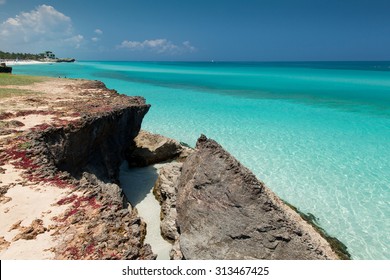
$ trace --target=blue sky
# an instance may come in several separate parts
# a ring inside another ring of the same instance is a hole
[[[80,60],[161,60],[290,61],[333,60],[390,60],[390,0],[235,0],[109,0],[0,0],[0,50],[18,52],[40,52],[46,50],[51,50],[61,57],[74,57]]]

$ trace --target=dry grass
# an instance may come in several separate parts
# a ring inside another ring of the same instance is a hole
[[[28,76],[22,75],[16,75],[1,73],[0,76],[0,98],[8,98],[17,96],[37,93],[32,90],[24,89],[18,87],[26,86],[45,81],[49,80],[51,78],[45,77]]]
[[[1,88],[0,86],[0,99],[3,98],[15,97],[17,96],[31,94],[36,94],[36,92],[28,90],[11,88]]]
[[[46,77],[30,76],[21,75],[17,75],[1,73],[0,76],[0,87],[3,86],[8,86],[13,85],[17,86],[30,85],[34,83],[46,81],[50,79],[51,78]]]

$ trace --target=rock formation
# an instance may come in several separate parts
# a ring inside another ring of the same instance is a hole
[[[147,166],[156,163],[161,162],[172,159],[178,157],[184,157],[188,155],[190,149],[181,145],[180,143],[173,139],[165,137],[161,135],[157,134],[153,134],[146,131],[141,131],[135,139],[135,147],[133,151],[129,153],[128,160],[130,166]]]
[[[76,126],[70,126],[50,129],[43,134],[42,140],[46,145],[50,153],[49,155],[54,161],[54,163],[60,170],[67,171],[75,177],[79,177],[82,171],[87,171],[96,175],[103,180],[106,179],[117,181],[119,173],[119,166],[125,158],[125,153],[130,152],[132,140],[136,137],[140,129],[143,117],[149,109],[149,105],[145,105],[144,99],[137,97],[132,97],[130,103],[125,103],[120,105],[113,110],[104,112],[96,116],[85,118],[82,123]]]
[[[197,143],[195,152],[187,158],[183,165],[181,174],[177,182],[177,195],[176,204],[180,249],[185,259],[339,259],[331,248],[327,241],[294,211],[283,203],[278,197],[217,143],[201,135]]]
[[[70,62],[74,62],[77,60],[73,58],[57,58],[59,59],[55,59],[55,62],[62,63],[60,62],[72,63]]]
[[[157,200],[160,202],[161,208],[161,216],[160,214],[161,222],[160,227],[163,238],[172,244],[172,249],[170,253],[170,258],[174,260],[184,259],[180,249],[178,228],[176,223],[177,219],[176,203],[177,191],[177,180],[181,173],[182,163],[178,162],[171,162],[160,169],[158,178],[155,184],[153,191]]]
[[[12,73],[12,67],[6,66],[6,65],[5,63],[1,63],[0,66],[0,73]]]

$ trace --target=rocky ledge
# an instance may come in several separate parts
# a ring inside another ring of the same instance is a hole
[[[162,221],[161,228],[164,237],[174,244],[171,254],[171,259],[336,259],[349,257],[346,251],[340,252],[336,245],[332,247],[319,230],[308,223],[292,208],[288,206],[246,168],[214,141],[202,135],[198,141],[195,150],[183,164],[166,166],[161,172],[155,187],[155,192],[162,205]]]

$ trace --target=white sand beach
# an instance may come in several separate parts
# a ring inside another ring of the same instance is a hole
[[[0,252],[0,259],[54,259],[54,254],[51,249],[60,241],[51,235],[55,232],[50,229],[54,226],[53,218],[63,212],[68,206],[66,205],[60,206],[56,204],[58,200],[67,195],[68,190],[53,187],[43,184],[39,185],[33,184],[22,184],[23,179],[20,170],[15,169],[12,165],[4,165],[5,174],[1,174],[0,179],[0,186],[12,184],[3,199],[5,200],[0,203],[0,218],[1,222],[0,231],[0,235],[2,238],[2,246],[4,246]],[[26,238],[20,235],[37,230],[37,221],[41,221],[41,226],[42,232],[37,233],[35,238]]]
[[[39,64],[45,64],[54,63],[50,61],[46,61],[28,60],[0,60],[0,63],[4,63],[8,66],[24,65]]]

